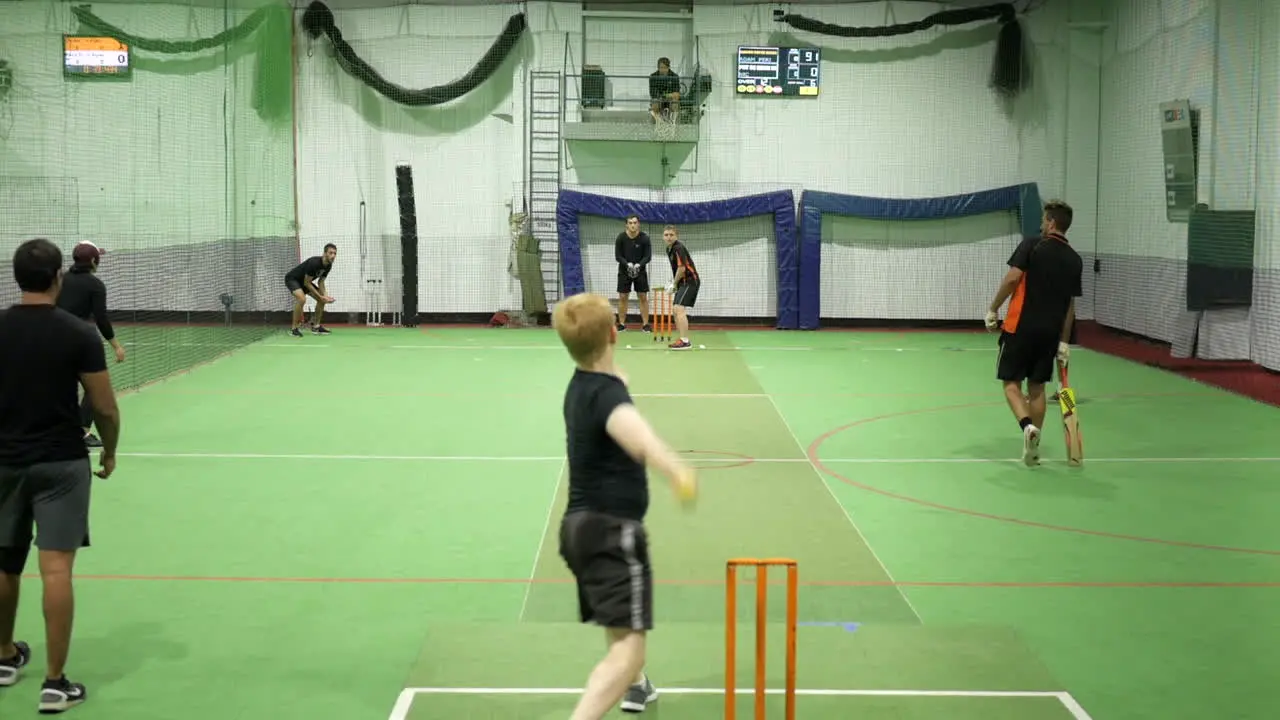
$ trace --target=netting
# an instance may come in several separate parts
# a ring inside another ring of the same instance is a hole
[[[32,237],[49,237],[63,249],[68,264],[74,243],[89,239],[107,250],[97,273],[107,287],[110,317],[129,356],[124,364],[110,366],[117,387],[137,387],[251,343],[280,328],[269,315],[289,308],[282,277],[298,258],[294,221],[290,13],[287,6],[269,5],[256,12],[231,7],[105,5],[90,8],[59,3],[7,3],[0,24],[0,53],[12,70],[12,89],[0,99],[5,135],[0,152],[0,251],[6,265],[0,285],[0,302],[12,302],[16,293],[8,266],[17,243]],[[118,37],[128,48],[129,74],[63,74],[63,35]]]
[[[700,319],[723,318],[773,320],[777,314],[776,230],[773,214],[762,214],[712,222],[677,224],[680,239],[689,251],[698,270],[701,281],[696,307],[690,314]],[[588,290],[614,299],[617,295],[618,267],[614,252],[617,235],[624,231],[624,223],[615,218],[581,213],[579,220],[582,240],[582,262]],[[649,235],[653,248],[653,259],[647,276],[653,289],[671,283],[672,274],[663,239],[665,223],[648,221],[641,217],[641,230]]]
[[[1102,47],[1098,254],[1096,317],[1101,324],[1171,344],[1155,362],[1195,368],[1198,360],[1247,360],[1280,370],[1280,253],[1273,207],[1280,185],[1272,159],[1276,149],[1275,90],[1280,84],[1280,10],[1271,3],[1243,2],[1230,9],[1202,0],[1177,0],[1119,11]]]
[[[1012,211],[1002,211],[955,218],[914,220],[880,220],[824,212],[821,227],[821,319],[826,320],[895,320],[899,321],[972,320],[975,308],[984,308],[1003,275],[1010,254],[1021,239],[1019,219]]]
[[[484,320],[496,311],[522,310],[544,292],[536,275],[524,284],[540,286],[526,295],[519,269],[520,243],[511,236],[512,214],[529,210],[522,196],[528,100],[521,64],[528,50],[520,4],[372,7],[355,10],[312,2],[298,15],[298,185],[303,255],[318,254],[326,242],[338,245],[338,258],[328,282],[335,316],[393,324],[409,298],[422,321]],[[399,164],[412,169],[412,204],[401,202],[407,189],[396,177]],[[417,236],[407,254],[403,240],[408,232]]]
[[[335,242],[340,254],[329,284],[333,321],[397,312],[411,296],[422,319],[476,319],[498,310],[545,308],[579,271],[584,289],[617,295],[612,243],[623,222],[609,213],[583,214],[579,266],[562,257],[556,202],[566,186],[622,198],[618,185],[660,196],[735,185],[734,196],[765,191],[818,191],[898,202],[974,197],[997,188],[1034,185],[1042,199],[1062,198],[1076,209],[1069,237],[1086,262],[1080,320],[1148,339],[1160,347],[1156,363],[1234,359],[1280,370],[1280,174],[1271,161],[1280,145],[1274,90],[1280,86],[1280,5],[1248,0],[1227,12],[1208,0],[1100,4],[1093,19],[1054,3],[960,9],[940,16],[932,6],[828,5],[777,18],[771,5],[705,6],[695,2],[688,16],[586,15],[568,3],[467,3],[355,8],[274,4],[73,6],[55,2],[6,3],[0,35],[0,263],[26,237],[48,236],[67,249],[79,238],[109,249],[101,271],[123,339],[137,350],[116,373],[125,386],[160,377],[287,327],[290,301],[280,276],[293,264]],[[959,208],[907,216],[824,210],[814,249],[795,238],[796,273],[778,263],[791,247],[768,214],[676,222],[705,279],[695,318],[780,318],[779,297],[797,295],[802,327],[847,320],[975,322],[1027,220],[1008,208]],[[811,47],[821,55],[820,95],[758,98],[737,88],[739,46]],[[120,36],[132,48],[129,78],[65,77],[60,61],[63,34]],[[661,56],[670,59],[680,94],[654,98],[650,80]],[[655,244],[654,283],[667,279],[659,218],[641,218]],[[394,168],[413,167],[415,210],[405,215]],[[6,276],[0,302],[15,296]]]

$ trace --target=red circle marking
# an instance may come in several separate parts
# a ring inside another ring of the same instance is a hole
[[[951,506],[916,497],[896,493],[853,480],[826,466],[819,457],[819,451],[824,444],[835,436],[854,428],[877,422],[922,414],[1004,404],[998,401],[986,401],[952,405],[931,407],[891,413],[862,419],[827,431],[813,441],[807,451],[810,461],[822,472],[848,485],[898,500],[946,512],[1028,527],[1120,540],[1225,552],[1273,556],[1280,556],[1280,550],[1234,547],[1139,536],[1052,524]],[[1150,394],[1122,393],[1118,394],[1090,396],[1097,399],[1110,399],[1126,397],[1148,396]]]
[[[699,466],[699,470],[724,470],[744,467],[755,463],[756,459],[748,455],[728,451],[708,450],[681,450],[682,455],[702,455],[717,456],[712,460],[719,460],[723,458],[725,462],[711,465]]]

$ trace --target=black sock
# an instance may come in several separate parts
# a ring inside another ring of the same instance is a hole
[[[1030,425],[1032,424],[1030,417],[1022,417],[1019,421],[1020,428],[1024,430]]]

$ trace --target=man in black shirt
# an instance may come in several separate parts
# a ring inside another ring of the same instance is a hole
[[[669,58],[663,57],[658,60],[656,71],[649,76],[649,91],[651,98],[651,116],[656,123],[665,120],[672,122],[678,121],[678,107],[680,95],[680,77],[672,71]]]
[[[669,345],[669,349],[682,350],[692,349],[692,345],[689,339],[688,309],[695,305],[700,287],[700,277],[696,267],[686,247],[678,240],[678,232],[674,225],[667,225],[664,229],[664,240],[674,279],[667,291],[674,296],[672,302],[678,336],[677,340]]]
[[[323,255],[310,257],[285,274],[285,284],[295,299],[292,315],[291,335],[302,337],[300,328],[307,295],[316,299],[316,309],[312,318],[312,333],[317,334],[326,334],[330,332],[321,324],[325,305],[333,302],[333,298],[327,295],[325,288],[325,279],[330,272],[337,253],[336,244],[325,244]]]
[[[568,505],[559,530],[559,552],[577,580],[580,619],[585,623],[593,622],[605,628],[609,652],[593,671],[572,720],[599,720],[621,699],[624,712],[640,712],[658,696],[644,672],[646,632],[653,628],[652,601],[653,585],[644,520],[649,501],[645,465],[651,465],[669,478],[678,498],[688,506],[696,499],[696,474],[662,441],[632,403],[624,377],[613,362],[617,333],[608,301],[598,295],[582,293],[561,301],[554,310],[553,325],[576,365],[564,399],[569,479]]]
[[[81,384],[93,403],[103,443],[97,477],[108,478],[114,470],[119,428],[119,415],[101,341],[93,327],[54,305],[62,283],[62,253],[50,241],[38,239],[22,243],[13,256],[13,273],[22,294],[21,303],[0,312],[0,686],[13,686],[32,655],[28,644],[13,640],[21,579],[36,526],[40,530],[35,540],[44,593],[43,602],[48,658],[38,710],[57,714],[86,700],[85,686],[68,681],[64,671],[70,647],[74,614],[72,571],[78,549],[89,546],[90,489],[93,474],[79,418],[77,386]]]
[[[107,315],[107,293],[105,284],[95,275],[101,256],[106,253],[91,242],[82,241],[73,248],[72,257],[73,263],[68,274],[64,275],[61,289],[57,297],[57,306],[82,320],[94,322],[103,339],[111,345],[118,363],[125,362],[126,350],[116,337],[111,323]],[[82,425],[85,431],[85,439],[88,447],[101,447],[101,441],[90,432],[93,420],[93,408],[89,397],[86,393],[82,399],[80,408]]]
[[[999,341],[997,376],[1003,383],[1006,399],[1023,432],[1023,460],[1029,467],[1039,464],[1039,441],[1046,411],[1045,384],[1052,378],[1055,360],[1066,366],[1069,359],[1069,345],[1075,318],[1074,298],[1082,296],[1083,261],[1065,237],[1073,218],[1072,208],[1064,202],[1053,201],[1045,204],[1042,222],[1042,237],[1023,239],[1008,261],[1009,269],[986,313],[985,324],[988,330],[996,330],[999,310],[1007,298],[1009,303]]]
[[[617,328],[620,332],[626,329],[626,321],[629,308],[629,294],[633,287],[636,292],[642,321],[642,331],[651,332],[649,320],[648,293],[650,289],[647,268],[652,259],[652,250],[650,238],[646,233],[640,230],[640,222],[637,215],[629,215],[626,220],[625,232],[619,233],[615,241],[615,257],[618,264],[618,283],[617,290],[619,294]]]

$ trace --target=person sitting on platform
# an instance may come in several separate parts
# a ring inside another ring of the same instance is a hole
[[[651,116],[655,123],[663,121],[672,122],[678,122],[680,93],[680,77],[671,70],[670,61],[666,56],[658,59],[658,69],[649,76],[649,93],[652,101],[651,106]]]

